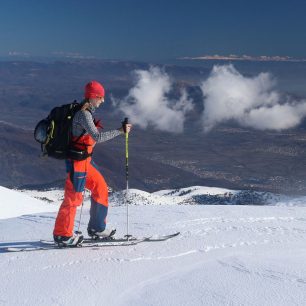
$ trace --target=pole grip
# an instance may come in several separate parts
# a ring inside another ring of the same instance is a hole
[[[128,119],[127,116],[124,120],[123,122],[122,120],[122,127],[125,134],[126,132],[126,126],[129,122],[128,123]]]

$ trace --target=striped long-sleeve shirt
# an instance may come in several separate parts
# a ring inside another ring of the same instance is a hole
[[[94,124],[93,122],[93,118],[92,114],[88,111],[84,110],[79,110],[75,115],[73,119],[72,128],[72,135],[76,137],[81,136],[85,129],[86,133],[85,135],[88,134],[98,143],[104,142],[114,138],[124,133],[118,130],[113,130],[105,132],[99,132],[97,128]]]

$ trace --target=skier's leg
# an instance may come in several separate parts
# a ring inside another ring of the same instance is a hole
[[[106,219],[108,211],[108,188],[106,183],[102,175],[93,161],[92,161],[88,167],[88,174],[86,184],[86,188],[91,189],[91,199],[90,218],[88,226],[88,232],[92,231],[95,232],[102,232],[106,227]]]
[[[60,236],[69,237],[73,235],[74,223],[77,207],[82,203],[83,199],[83,192],[85,187],[86,177],[86,171],[85,161],[83,162],[67,162],[67,167],[68,173],[65,186],[65,190],[64,199],[60,207],[56,220],[53,234],[56,236]]]

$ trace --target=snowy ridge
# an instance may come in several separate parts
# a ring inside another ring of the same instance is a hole
[[[130,189],[128,193],[129,204],[136,205],[271,205],[304,206],[306,201],[306,197],[292,197],[266,192],[262,192],[246,190],[233,190],[213,187],[193,186],[192,187],[169,190],[164,190],[152,193],[150,193],[134,189]],[[126,192],[124,191],[113,193],[110,197],[110,201],[114,206],[119,205],[124,205],[126,200],[125,198]]]
[[[195,186],[178,189],[163,190],[151,193],[135,189],[130,189],[128,192],[129,205],[134,205],[272,205],[295,206],[304,206],[306,201],[306,197],[302,196],[298,197],[293,197],[267,192],[263,192],[247,190],[233,190],[213,187]],[[44,191],[28,190],[19,190],[22,192],[39,200],[59,205],[63,199],[63,190],[53,189]],[[118,206],[126,204],[126,191],[110,192],[110,202],[111,206]],[[90,197],[90,192],[85,192],[85,201],[88,201]]]
[[[220,188],[211,187],[193,186],[193,187],[171,190],[161,191],[154,193],[170,199],[174,197],[178,198],[178,204],[192,204],[215,205],[257,205],[274,204],[278,203],[281,199],[288,200],[287,197],[265,192],[247,191],[239,191]]]

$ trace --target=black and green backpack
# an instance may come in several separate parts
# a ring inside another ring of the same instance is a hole
[[[88,156],[87,152],[81,151],[76,152],[73,148],[72,143],[72,121],[75,114],[78,111],[82,108],[81,104],[75,101],[73,103],[67,104],[57,107],[53,108],[47,118],[39,121],[35,128],[34,132],[34,136],[35,140],[41,144],[41,149],[44,155],[57,159],[68,159],[68,158],[80,160],[87,158]],[[76,154],[76,157],[71,155]]]

